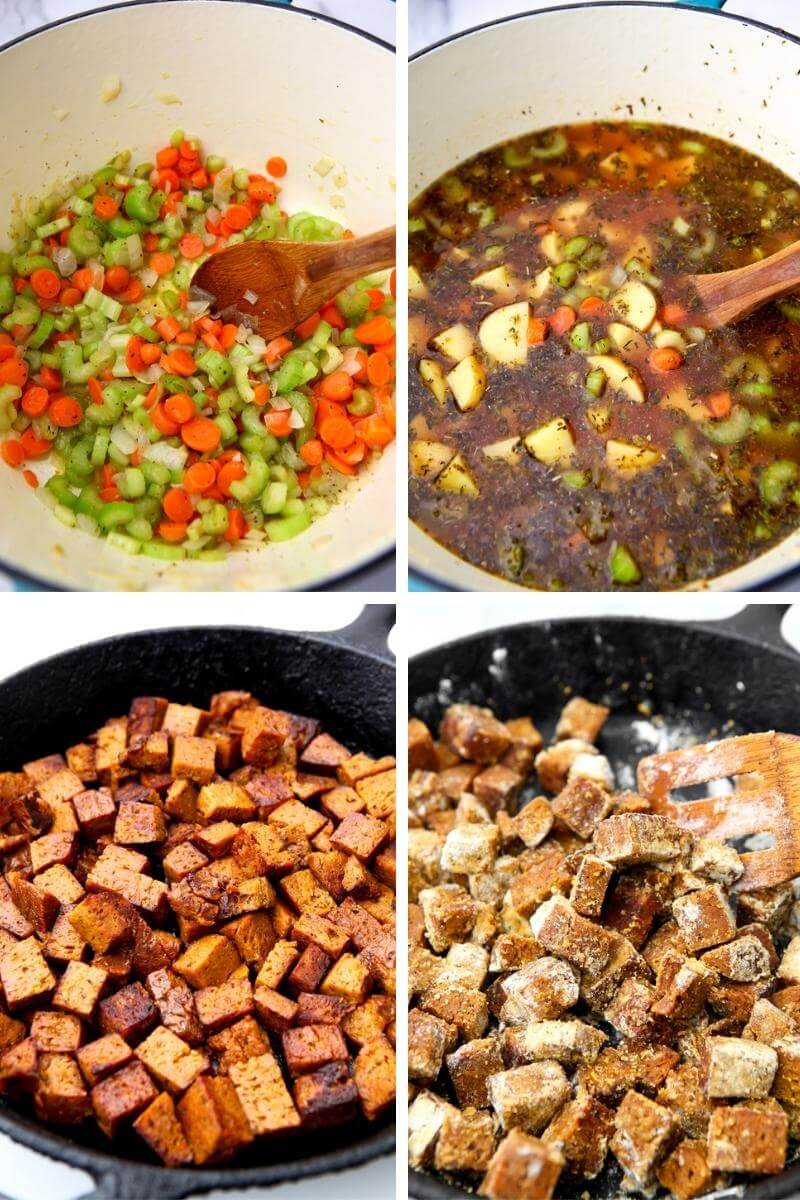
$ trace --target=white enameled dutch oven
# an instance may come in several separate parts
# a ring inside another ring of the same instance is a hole
[[[800,125],[796,119],[800,70],[800,39],[748,19],[702,9],[623,1],[588,3],[517,16],[472,30],[423,51],[411,62],[409,87],[410,195],[415,196],[454,165],[491,145],[552,125],[596,119],[649,119],[683,126],[723,138],[767,159],[794,179],[800,179]],[[409,536],[409,556],[412,567],[443,584],[466,590],[526,590],[471,566],[444,548],[412,523]],[[746,565],[692,587],[731,590],[762,587],[781,573],[800,564],[800,530]]]
[[[52,25],[13,42],[0,51],[0,110],[8,114],[0,129],[0,240],[4,246],[15,197],[39,196],[58,179],[93,170],[124,148],[145,159],[179,126],[232,163],[262,170],[266,155],[281,154],[290,164],[282,199],[289,212],[307,209],[344,221],[356,232],[374,231],[394,223],[394,59],[390,47],[341,24],[293,8],[247,0],[146,0],[103,9]],[[266,590],[323,585],[391,549],[394,535],[394,453],[390,450],[357,480],[339,504],[296,540],[230,555],[225,563],[164,562],[126,555],[79,530],[65,528],[49,513],[17,472],[0,463],[0,566],[49,586],[86,590]],[[331,158],[346,171],[345,209],[330,205],[336,188],[313,169],[323,155]],[[111,74],[120,77],[123,90],[110,104],[101,101],[101,85]]]

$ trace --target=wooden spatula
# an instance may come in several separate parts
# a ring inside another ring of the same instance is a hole
[[[696,315],[697,322],[707,328],[715,328],[737,322],[771,300],[800,290],[800,240],[762,260],[731,271],[700,275],[681,276],[679,285],[693,290],[699,298],[700,310]]]
[[[735,886],[736,890],[749,890],[774,886],[800,875],[800,737],[769,732],[752,734],[648,757],[639,762],[637,781],[639,792],[650,800],[653,810],[674,820],[678,825],[698,836],[732,839],[759,833],[771,833],[775,838],[773,847],[743,854],[745,873]],[[671,800],[672,789],[734,777],[735,791],[731,794],[679,802]]]
[[[322,243],[267,241],[244,242],[212,255],[194,275],[190,289],[190,300],[211,300],[212,311],[226,321],[247,325],[269,340],[297,325],[317,311],[347,285],[364,275],[394,266],[396,250],[396,233],[393,227],[368,236]]]

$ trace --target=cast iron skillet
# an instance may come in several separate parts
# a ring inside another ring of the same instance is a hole
[[[752,732],[772,729],[800,735],[800,659],[780,637],[780,623],[787,605],[753,605],[731,619],[707,624],[685,624],[636,618],[584,618],[517,625],[460,639],[412,658],[409,669],[409,708],[435,729],[446,705],[460,701],[488,705],[502,717],[531,715],[547,740],[569,691],[609,705],[613,712],[601,737],[601,747],[611,760],[620,785],[633,786],[632,768],[643,754],[733,732]],[[800,1192],[800,1166],[796,1165],[745,1190],[746,1200],[783,1200]],[[450,1200],[466,1193],[438,1178],[409,1171],[409,1193],[418,1200]],[[612,1165],[596,1180],[580,1184],[577,1192],[594,1200],[619,1195],[620,1171]],[[650,725],[636,707],[643,704],[664,720],[657,726]]]
[[[385,638],[394,621],[394,608],[387,605],[367,605],[353,626],[330,635],[296,634],[253,628],[183,628],[140,633],[89,644],[41,662],[0,683],[0,770],[15,769],[23,762],[74,744],[112,715],[124,713],[133,695],[162,694],[178,701],[205,705],[213,692],[230,688],[250,690],[267,704],[319,718],[325,729],[348,745],[378,756],[391,751],[395,741],[395,673]],[[392,1152],[394,1145],[393,1113],[377,1123],[355,1122],[341,1128],[254,1146],[240,1165],[178,1170],[156,1165],[133,1133],[110,1144],[96,1126],[79,1126],[65,1135],[62,1128],[38,1123],[0,1100],[0,1130],[34,1150],[88,1171],[96,1181],[90,1200],[174,1200],[215,1189],[266,1186],[354,1166]]]

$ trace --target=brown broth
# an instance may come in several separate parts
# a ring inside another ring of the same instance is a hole
[[[410,262],[420,275],[426,295],[410,301],[410,444],[433,442],[463,456],[468,493],[444,491],[442,483],[459,475],[435,473],[410,480],[410,515],[432,536],[476,566],[535,589],[676,589],[741,565],[787,535],[800,522],[800,305],[769,306],[734,327],[706,333],[695,328],[694,298],[677,290],[674,275],[727,270],[769,255],[800,236],[800,193],[792,180],[764,161],[722,141],[673,127],[617,123],[555,128],[481,153],[436,182],[411,207]],[[560,335],[550,326],[544,343],[529,346],[523,365],[497,363],[480,340],[480,324],[492,310],[529,299],[533,323],[568,304],[578,311],[574,328]],[[474,338],[474,354],[486,372],[486,390],[477,406],[460,412],[449,389],[442,404],[420,378],[420,360],[428,359],[448,373],[457,362],[432,346],[434,336],[459,322]],[[655,369],[653,329],[615,345],[607,327],[627,316],[608,303],[620,285],[624,268],[655,297],[667,341],[677,333],[681,365],[671,370]],[[546,462],[519,448],[513,462],[487,457],[482,448],[530,433],[556,419],[565,423],[574,447],[566,458]],[[599,349],[619,361],[640,383],[645,402],[635,403],[606,377],[601,396],[588,392],[589,358],[602,338],[612,343]],[[548,265],[543,239],[555,229],[556,259],[574,237],[589,239],[580,256],[571,250],[576,279],[531,297],[529,289]],[[621,470],[612,463],[607,443],[626,443],[639,461],[655,451],[655,466]],[[470,283],[476,274],[506,264],[511,285],[504,295]],[[586,319],[579,306],[589,294],[606,302]],[[563,138],[567,149],[553,158],[536,158],[529,151],[557,147]]]

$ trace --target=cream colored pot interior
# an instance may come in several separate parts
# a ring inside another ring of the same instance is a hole
[[[282,154],[291,165],[282,199],[289,212],[307,208],[342,221],[357,232],[375,231],[395,221],[393,55],[385,48],[357,34],[294,10],[218,0],[174,0],[125,6],[70,21],[7,48],[0,55],[0,106],[8,116],[0,133],[0,226],[4,238],[15,198],[39,195],[58,179],[97,168],[122,148],[146,159],[179,126],[232,163],[263,171],[266,156]],[[79,531],[65,528],[48,512],[18,473],[0,464],[0,561],[53,584],[82,589],[132,589],[252,590],[312,586],[367,561],[392,546],[394,512],[394,455],[390,450],[353,486],[346,499],[295,541],[231,555],[225,564],[163,563],[125,555]],[[324,154],[345,168],[347,185],[340,189],[312,169]],[[101,86],[108,75],[119,75],[123,89],[112,103],[100,101]],[[344,209],[330,203],[338,190],[345,198]]]
[[[603,4],[523,16],[464,36],[412,61],[409,91],[410,192],[413,197],[453,165],[494,144],[549,125],[602,118],[653,120],[677,124],[725,138],[769,160],[795,179],[800,179],[800,126],[795,119],[800,46],[786,36],[710,12],[647,5]],[[461,588],[487,590],[523,590],[464,563],[412,524],[408,546],[412,565],[439,580]],[[800,561],[800,534],[795,534],[750,564],[702,586],[729,590],[757,586]]]

